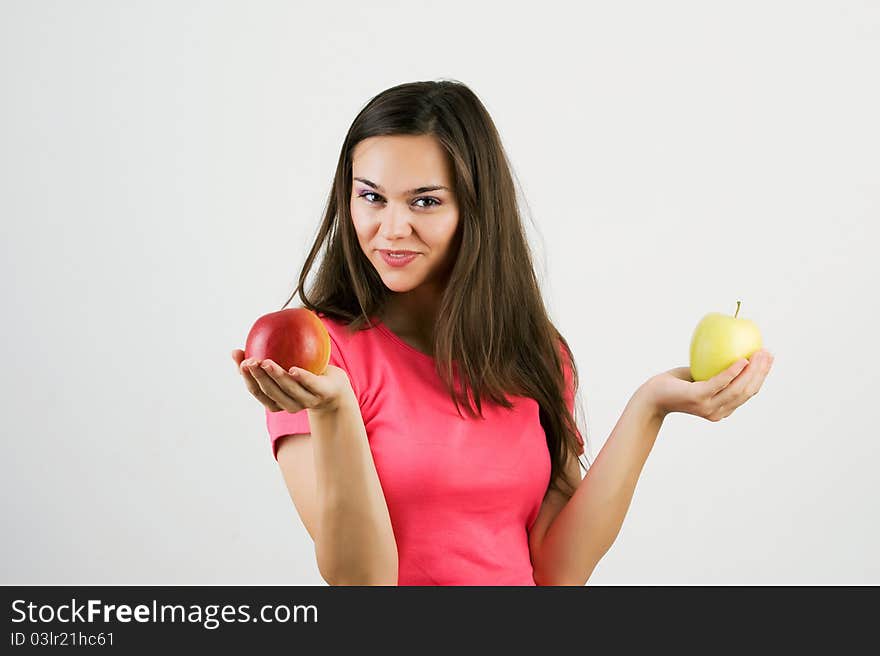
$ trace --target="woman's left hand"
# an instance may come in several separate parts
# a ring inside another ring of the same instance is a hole
[[[714,422],[727,417],[759,391],[772,365],[774,359],[771,353],[765,349],[761,349],[752,354],[751,359],[738,361],[714,377],[705,381],[694,382],[689,367],[679,367],[657,375],[647,381],[646,387],[659,415],[663,417],[672,412],[680,412],[704,418]]]

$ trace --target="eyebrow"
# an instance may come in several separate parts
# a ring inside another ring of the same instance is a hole
[[[431,191],[440,190],[452,191],[447,187],[442,185],[430,185],[428,186],[419,187],[411,190],[405,193],[412,194],[418,194]],[[379,185],[367,179],[359,177],[352,178],[384,193],[384,189]]]

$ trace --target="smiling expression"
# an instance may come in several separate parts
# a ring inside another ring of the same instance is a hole
[[[453,187],[453,170],[447,154],[435,137],[428,135],[394,135],[367,138],[357,144],[352,155],[352,193],[350,201],[350,212],[362,251],[375,268],[388,288],[398,292],[409,291],[429,280],[439,280],[448,272],[457,254],[455,240],[459,222],[458,209]],[[392,267],[381,254],[383,250],[416,252],[416,256],[410,263],[402,267]]]

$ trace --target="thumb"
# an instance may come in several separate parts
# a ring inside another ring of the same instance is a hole
[[[324,396],[328,393],[326,381],[319,376],[308,370],[299,367],[293,366],[287,372],[301,385],[314,395],[320,396]]]
[[[713,387],[713,393],[716,393],[723,389],[730,384],[749,363],[748,359],[744,358],[735,362],[712,379]]]

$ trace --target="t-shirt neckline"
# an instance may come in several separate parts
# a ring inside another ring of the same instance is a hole
[[[373,321],[378,328],[396,344],[409,352],[418,356],[427,361],[434,362],[434,357],[420,351],[403,340],[386,326],[382,320],[374,316]]]

